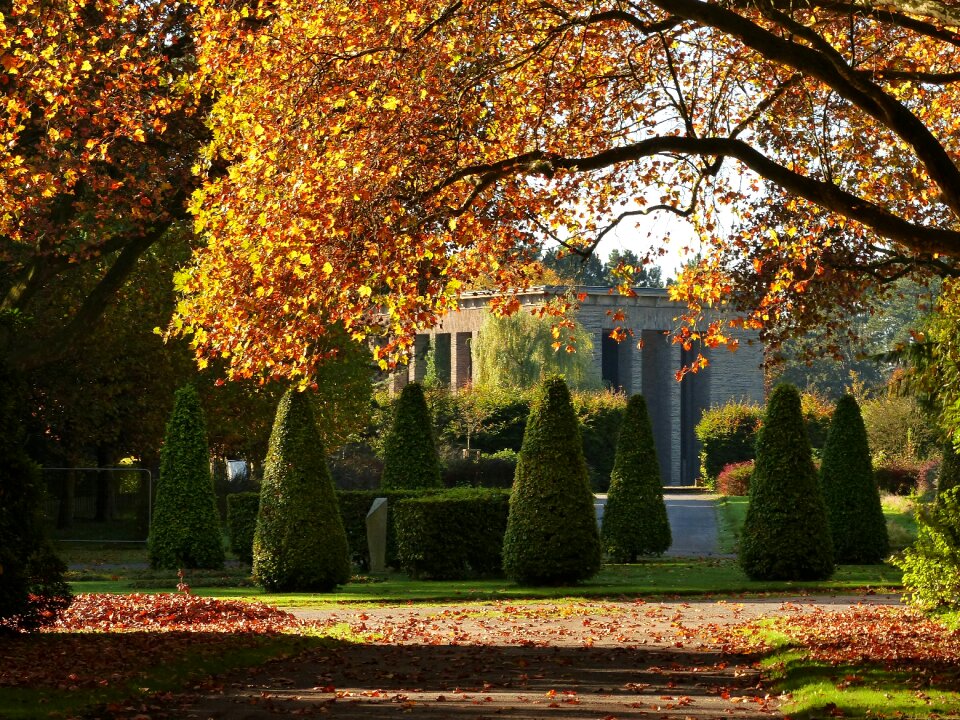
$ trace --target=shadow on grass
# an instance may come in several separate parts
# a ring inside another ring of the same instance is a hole
[[[295,665],[287,664],[238,682],[228,682],[223,690],[192,697],[179,707],[180,715],[223,720],[239,717],[267,717],[270,713],[372,720],[388,717],[489,719],[493,717],[531,719],[557,716],[572,720],[655,718],[716,718],[731,715],[744,720],[771,716],[772,706],[757,685],[757,672],[735,658],[722,658],[718,653],[676,648],[503,645],[459,645],[418,643],[397,645],[343,644],[299,656]]]
[[[59,632],[0,637],[0,717],[12,720],[42,717],[71,717],[92,707],[122,706],[162,692],[176,691],[212,675],[237,669],[257,666],[276,658],[290,657],[315,647],[335,645],[336,641],[326,638],[286,634],[224,633],[171,631],[167,632],[117,632],[113,633]]]

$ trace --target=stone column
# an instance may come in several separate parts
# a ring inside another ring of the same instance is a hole
[[[472,382],[472,363],[471,348],[473,337],[473,332],[456,332],[451,345],[451,388],[456,389],[461,388]]]

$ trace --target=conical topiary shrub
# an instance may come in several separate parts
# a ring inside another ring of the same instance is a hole
[[[507,576],[523,584],[559,584],[576,582],[594,576],[601,564],[601,550],[592,494],[583,452],[580,430],[567,386],[561,377],[549,377],[542,383],[528,418],[514,481],[503,553],[504,571]]]
[[[393,422],[384,444],[384,465],[380,486],[387,489],[416,489],[442,486],[440,462],[433,433],[433,425],[422,387],[419,383],[409,383],[403,389],[397,401]]]
[[[878,490],[874,477],[866,432],[859,406],[852,396],[846,395],[837,402],[824,448],[820,474],[821,486],[827,510],[833,544],[835,563],[868,564],[881,562],[888,554],[889,542]]]
[[[960,456],[956,451],[953,444],[952,439],[948,439],[942,446],[942,459],[937,478],[937,500],[949,490],[960,485]]]
[[[188,385],[177,391],[171,416],[168,422],[163,446],[155,509],[152,520],[148,545],[150,564],[155,568],[222,568],[225,554],[211,473],[206,428],[198,394],[192,386]]]
[[[350,568],[348,544],[322,442],[318,434],[309,398],[303,393],[289,390],[280,401],[270,439],[264,469],[253,549],[253,575],[265,589],[272,591],[328,591],[350,579]]]
[[[645,399],[640,395],[633,395],[628,401],[619,434],[606,507],[604,511],[601,536],[603,548],[615,562],[635,562],[638,555],[660,555],[670,547],[672,539],[663,494],[661,473]]]
[[[739,561],[746,574],[753,579],[780,580],[813,580],[828,578],[834,570],[832,542],[826,510],[802,416],[799,391],[791,385],[780,385],[772,392],[757,440],[756,463],[750,486],[749,505],[740,541]]]

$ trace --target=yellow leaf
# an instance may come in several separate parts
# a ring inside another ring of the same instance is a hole
[[[372,290],[369,286],[365,285],[361,285],[358,289],[358,294],[362,297],[370,297],[372,294]]]
[[[386,96],[382,102],[384,109],[389,110],[393,110],[397,108],[400,104],[398,99],[392,96]]]
[[[332,274],[333,270],[333,265],[329,262],[325,262],[322,268],[323,273],[327,275],[328,275]]]

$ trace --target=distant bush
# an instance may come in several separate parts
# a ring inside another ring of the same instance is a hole
[[[328,457],[328,464],[335,486],[340,489],[349,490],[374,489],[379,487],[383,470],[383,463],[369,446],[364,443],[350,443]]]
[[[750,482],[754,469],[755,463],[752,459],[744,462],[730,464],[724,467],[717,478],[716,488],[717,494],[731,496],[745,496],[749,494]]]
[[[238,559],[248,564],[252,564],[253,543],[259,506],[260,496],[258,492],[232,493],[226,496],[227,524],[231,550]]]
[[[875,465],[898,460],[913,461],[926,459],[935,454],[937,449],[937,442],[935,434],[915,399],[911,397],[885,395],[863,401],[861,409],[873,460]]]
[[[851,395],[845,395],[838,401],[823,453],[820,480],[829,518],[836,563],[848,564],[869,564],[882,562],[889,552],[889,542],[878,490],[873,475],[867,436],[857,402]]]
[[[754,460],[756,435],[764,412],[760,406],[743,402],[729,402],[724,405],[711,408],[703,413],[701,419],[694,429],[701,446],[700,461],[700,472],[701,482],[708,487],[716,487],[716,481],[723,468],[729,465]]]
[[[645,400],[642,395],[634,395],[629,398],[617,441],[615,462],[611,476],[608,498],[603,517],[601,537],[604,549],[615,562],[635,562],[640,555],[660,555],[670,547],[672,540],[671,531],[664,501],[660,466],[656,451],[652,428]]]
[[[313,414],[310,398],[303,392],[286,391],[279,403],[266,457],[260,496],[260,505],[253,547],[253,576],[267,591],[328,591],[350,579],[349,549],[322,443]]]
[[[573,405],[580,424],[584,450],[584,455],[588,468],[591,486],[595,492],[604,492],[608,489],[616,451],[616,442],[623,421],[627,400],[623,394],[609,391],[578,391],[572,393]]]
[[[960,458],[953,445],[952,441],[948,441],[942,445],[942,459],[939,468],[936,487],[938,497],[954,487],[960,486]]]
[[[418,383],[408,383],[402,390],[396,405],[390,430],[384,442],[383,457],[384,464],[381,487],[392,489],[409,489],[441,487],[441,468],[434,434],[432,417],[426,402],[423,389]]]
[[[879,491],[899,495],[908,495],[916,493],[920,484],[924,483],[926,473],[931,463],[916,460],[902,459],[888,459],[874,466],[874,479]]]
[[[828,399],[816,393],[804,392],[801,396],[801,408],[808,439],[812,449],[817,450],[824,448],[830,428],[834,407]]]
[[[757,455],[749,495],[750,501],[741,536],[739,562],[747,576],[756,580],[813,580],[828,578],[834,571],[832,539],[826,510],[803,419],[799,392],[791,385],[779,385],[771,395],[757,442]]]
[[[559,584],[575,582],[589,578],[599,570],[601,563],[601,548],[592,495],[583,454],[580,430],[567,387],[562,378],[552,376],[542,383],[528,420],[510,503],[510,511],[503,551],[504,570],[508,577],[525,584]]]
[[[198,393],[193,386],[187,385],[176,392],[173,411],[166,427],[155,506],[148,543],[148,551],[151,567],[164,569],[193,568],[223,568],[224,554],[220,524],[210,467],[210,457],[205,423]]]
[[[502,574],[502,549],[509,508],[509,493],[499,490],[462,488],[436,494],[399,500],[393,510],[399,567],[415,578],[444,579],[461,579]]]
[[[518,456],[516,452],[511,450],[502,450],[494,454],[472,453],[465,457],[461,454],[445,460],[442,475],[444,487],[463,487],[508,488],[512,486]]]

